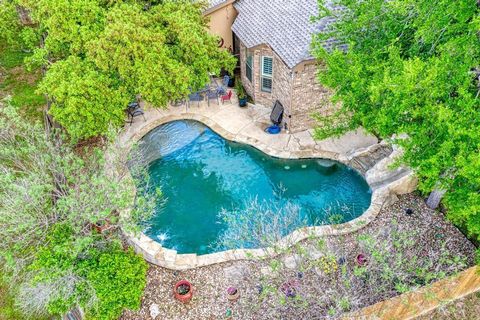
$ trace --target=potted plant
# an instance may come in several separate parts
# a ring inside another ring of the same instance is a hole
[[[109,231],[114,228],[109,218],[107,218],[105,219],[96,223],[91,223],[90,225],[92,230],[94,230],[98,233],[101,234],[105,234]],[[117,213],[113,212],[114,215]]]
[[[291,280],[286,282],[281,286],[280,290],[284,293],[287,298],[295,298],[297,294],[297,287],[299,283],[295,280]]]
[[[235,87],[236,83],[236,80],[234,76],[231,76],[228,82],[228,87],[232,88]]]
[[[175,298],[183,303],[187,303],[192,299],[193,293],[193,288],[191,284],[191,283],[186,280],[182,280],[178,282],[177,282],[174,287],[174,294]]]
[[[240,295],[238,289],[234,287],[229,287],[227,290],[227,299],[230,301],[234,301],[238,300],[238,299]]]
[[[362,253],[358,254],[355,261],[357,265],[361,267],[365,266],[368,262],[368,259],[366,255]]]
[[[241,81],[239,80],[237,80],[235,87],[236,92],[240,107],[245,107],[247,104],[248,99],[244,88]]]

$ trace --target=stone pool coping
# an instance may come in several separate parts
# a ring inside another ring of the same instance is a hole
[[[317,158],[334,160],[344,164],[349,165],[351,158],[348,154],[329,150],[317,149],[291,150],[281,150],[277,148],[273,148],[257,138],[240,133],[234,133],[226,129],[210,117],[201,114],[188,112],[177,114],[170,114],[159,118],[146,124],[129,137],[125,145],[129,151],[131,147],[148,133],[157,127],[163,124],[174,121],[183,120],[194,120],[202,123],[224,138],[230,141],[247,144],[252,146],[270,156],[285,159],[294,159]],[[275,137],[270,135],[269,137]]]
[[[414,179],[413,174],[408,174],[386,184],[372,189],[372,197],[370,206],[360,217],[340,225],[327,225],[301,228],[294,231],[282,239],[273,247],[258,249],[237,249],[203,255],[191,254],[179,254],[174,250],[165,248],[143,233],[135,234],[126,232],[127,239],[136,252],[140,254],[150,263],[173,270],[184,270],[237,260],[274,257],[295,244],[311,237],[338,236],[354,232],[364,227],[375,219],[383,207],[395,201],[398,186],[406,184],[413,187],[411,180]],[[225,139],[250,145],[271,156],[285,159],[322,158],[338,161],[348,165],[351,158],[345,154],[322,150],[311,149],[307,150],[295,150],[289,151],[273,149],[263,142],[257,139],[230,132],[210,117],[194,112],[161,114],[132,132],[125,133],[120,139],[120,146],[128,153],[137,142],[150,131],[163,124],[177,120],[196,120],[206,125]],[[125,183],[134,184],[129,172],[125,167],[127,173]]]

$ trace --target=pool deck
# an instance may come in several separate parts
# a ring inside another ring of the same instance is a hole
[[[289,159],[314,157],[331,159],[346,163],[354,153],[377,144],[379,139],[360,130],[349,132],[341,137],[316,141],[313,137],[313,129],[292,133],[288,133],[284,130],[278,135],[267,134],[264,129],[271,124],[269,118],[271,109],[261,106],[249,104],[246,108],[240,108],[235,98],[231,103],[219,104],[212,102],[210,106],[205,102],[192,104],[189,108],[185,105],[163,109],[144,106],[145,112],[145,119],[136,116],[133,123],[125,125],[125,130],[121,137],[121,143],[125,145],[136,142],[147,133],[161,124],[175,120],[188,119],[197,120],[205,124],[225,138],[232,141],[249,144],[272,156]]]

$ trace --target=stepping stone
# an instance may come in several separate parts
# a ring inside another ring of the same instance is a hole
[[[325,255],[323,252],[314,247],[310,247],[312,248],[309,248],[308,255],[310,259],[315,260],[316,260]]]
[[[283,262],[286,268],[291,269],[297,269],[298,265],[298,263],[300,260],[301,259],[300,256],[296,255],[288,255],[290,256],[286,256],[283,260]]]
[[[323,159],[318,159],[317,162],[320,166],[327,168],[330,168],[336,165],[336,162],[332,161],[333,160]]]
[[[263,275],[268,276],[266,275],[271,275],[273,271],[270,266],[265,266],[260,269],[260,273]]]
[[[248,273],[248,271],[245,267],[241,266],[237,266],[233,265],[234,266],[226,267],[223,269],[225,277],[228,281],[242,281]]]
[[[160,313],[159,306],[157,304],[154,304],[150,305],[149,309],[151,318],[153,319],[157,319],[156,318]]]

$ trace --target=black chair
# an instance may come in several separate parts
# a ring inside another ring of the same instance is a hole
[[[133,122],[135,117],[140,116],[142,116],[145,122],[146,120],[143,109],[140,106],[138,102],[133,102],[128,105],[127,112],[129,119],[129,120],[131,126]]]
[[[186,102],[186,100],[184,99],[178,99],[176,100],[175,100],[170,104],[174,107],[178,107],[183,106]]]

